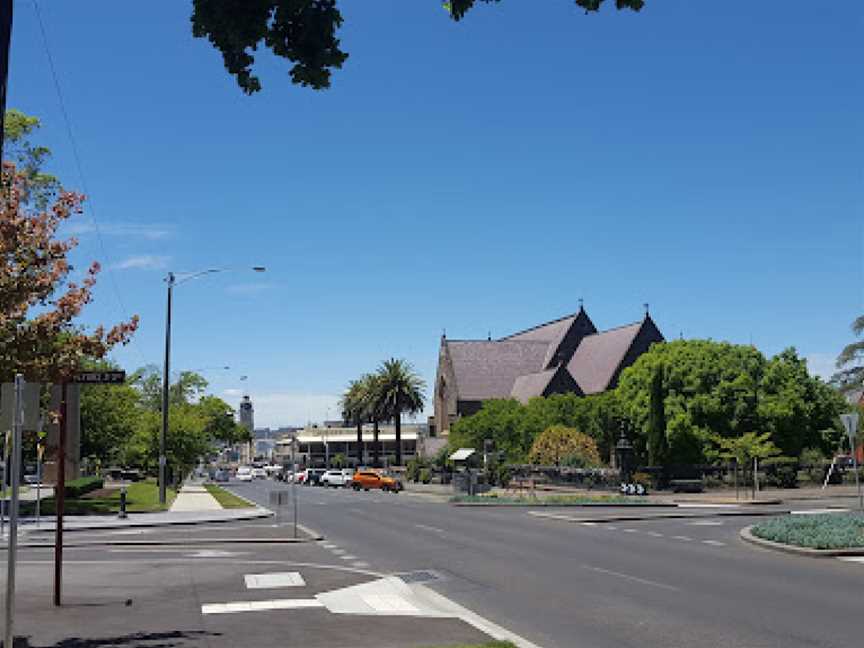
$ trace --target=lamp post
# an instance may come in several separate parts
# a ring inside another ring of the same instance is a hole
[[[159,470],[159,503],[164,506],[166,502],[166,453],[165,449],[167,432],[169,423],[169,389],[170,367],[171,325],[172,310],[173,288],[187,281],[206,275],[228,270],[226,267],[205,270],[185,276],[178,281],[176,276],[173,272],[169,272],[165,280],[167,284],[167,299],[165,345],[163,372],[162,397],[162,423],[160,435]],[[250,269],[256,272],[264,272],[265,268],[261,266],[255,266]]]
[[[626,435],[626,422],[621,420],[621,426],[620,437],[616,445],[615,450],[618,461],[620,473],[620,477],[622,484],[630,483],[631,463],[634,450],[633,446]]]

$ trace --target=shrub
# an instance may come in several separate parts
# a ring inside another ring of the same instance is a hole
[[[421,469],[420,468],[418,477],[420,482],[424,484],[429,484],[432,479],[432,472],[427,468],[425,467]]]
[[[600,465],[600,458],[596,443],[591,437],[575,429],[560,425],[553,425],[540,434],[533,443],[529,456],[529,461],[545,465],[565,465],[575,467],[591,467]]]
[[[822,451],[816,448],[808,448],[802,451],[800,458],[801,468],[805,470],[808,479],[814,483],[821,483],[825,477],[825,468],[826,460]]]
[[[413,459],[408,462],[406,467],[405,480],[416,483],[419,479],[421,468],[421,462],[417,459]]]
[[[765,485],[778,488],[798,488],[798,462],[795,458],[781,457],[776,458],[766,459],[763,463],[765,471]]]
[[[753,526],[752,533],[757,537],[780,543],[816,549],[835,549],[864,547],[864,514],[829,514],[815,515],[792,515],[770,519]]]
[[[67,482],[65,486],[65,497],[71,499],[77,499],[90,492],[103,488],[104,483],[102,479],[98,477],[83,477]]]

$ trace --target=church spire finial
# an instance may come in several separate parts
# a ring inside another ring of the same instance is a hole
[[[578,300],[579,306],[579,310],[582,311],[584,310],[584,300],[581,296]]]
[[[645,310],[645,316],[646,318],[649,317],[649,303],[645,302],[647,303],[643,303],[643,306]]]

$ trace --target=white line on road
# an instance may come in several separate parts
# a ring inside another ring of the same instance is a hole
[[[725,546],[726,543],[722,542],[723,541],[711,540],[703,540],[702,543],[707,544],[713,546]]]
[[[794,510],[789,513],[795,515],[817,515],[831,513],[838,513],[849,512],[849,508],[821,508],[817,509]]]
[[[284,609],[315,608],[321,608],[325,605],[316,599],[273,599],[275,600],[238,602],[211,604],[202,605],[202,614],[217,614]]]
[[[864,564],[864,556],[846,556],[844,557],[839,557],[839,560],[847,562],[851,562]]]
[[[584,526],[588,526],[590,527],[597,526],[597,523],[593,522],[582,522],[581,525]]]
[[[363,561],[358,561],[353,563],[352,562],[352,566],[357,568],[361,568],[365,569],[370,567],[370,563]]]
[[[626,533],[638,533],[639,531],[639,530],[632,528],[626,528],[622,530]]]
[[[616,530],[619,528],[616,526],[612,525],[608,525],[604,528],[606,528],[609,530]]]
[[[279,572],[277,573],[253,574],[245,574],[244,578],[247,589],[266,589],[288,587],[301,587],[306,585],[305,581],[299,572]]]
[[[646,534],[651,536],[661,538],[659,537],[664,537],[664,534],[654,531],[647,531]]]
[[[335,549],[331,549],[331,552],[337,555],[345,554],[346,553],[345,550],[337,548],[333,548]]]
[[[344,555],[340,555],[339,558],[343,560],[354,560],[358,557],[350,554],[346,554]]]
[[[414,524],[415,527],[418,528],[434,532],[435,533],[444,534],[447,532],[444,530],[436,527],[419,524]]]
[[[699,521],[689,522],[688,525],[693,526],[723,526],[723,521],[707,520],[703,521]]]
[[[662,583],[629,575],[614,571],[588,565],[582,565],[583,568],[589,570],[613,576],[647,585],[653,586],[674,591],[681,591],[677,587]]]
[[[679,535],[675,535],[677,536],[670,536],[674,539],[684,541],[692,541],[693,539],[687,536]]]

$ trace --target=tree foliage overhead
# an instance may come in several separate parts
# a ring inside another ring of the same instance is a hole
[[[349,55],[342,50],[337,33],[344,21],[336,0],[193,0],[192,31],[195,37],[206,38],[222,55],[226,70],[235,77],[243,92],[251,94],[261,89],[260,79],[251,71],[255,61],[254,54],[262,44],[275,55],[291,62],[290,76],[293,83],[319,90],[330,87],[332,71],[341,68]],[[442,4],[454,21],[462,20],[470,9],[475,6],[477,0],[453,0]],[[644,7],[644,0],[615,0],[616,9],[638,11]],[[589,13],[599,11],[605,0],[575,0],[575,4]],[[497,3],[501,0],[479,0],[486,4]]]

